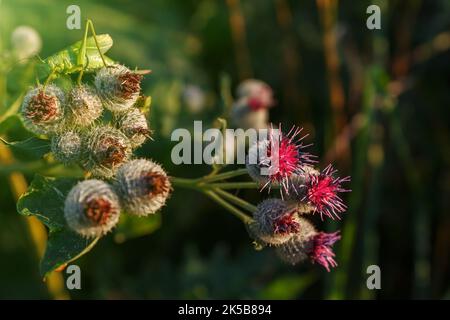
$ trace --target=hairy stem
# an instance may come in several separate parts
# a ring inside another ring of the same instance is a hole
[[[217,174],[213,176],[207,176],[202,179],[203,182],[212,182],[229,179],[235,177],[247,174],[247,169],[243,168],[244,169],[239,169],[222,173],[223,174]]]
[[[256,206],[230,193],[220,189],[214,189],[214,192],[221,196],[225,199],[241,207],[242,208],[247,210],[252,213],[256,211]]]
[[[176,186],[183,188],[193,189],[200,190],[200,188],[198,185],[199,179],[190,179],[174,177],[170,177],[170,180],[173,185]]]
[[[246,214],[229,203],[218,195],[213,191],[209,190],[203,190],[203,193],[219,204],[226,209],[231,213],[240,219],[243,223],[247,225],[251,223],[253,220],[250,216],[246,215]]]
[[[259,189],[260,185],[255,182],[223,182],[219,183],[213,183],[207,184],[202,188],[217,189],[217,188],[224,189]]]

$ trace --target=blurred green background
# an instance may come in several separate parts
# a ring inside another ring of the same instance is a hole
[[[361,299],[422,298],[450,299],[450,146],[449,115],[450,95],[450,3],[444,0],[382,1],[204,0],[98,1],[2,0],[0,6],[1,51],[8,49],[11,32],[19,25],[29,25],[39,32],[43,45],[39,56],[46,57],[82,38],[82,30],[68,30],[66,8],[72,4],[80,5],[82,19],[93,19],[97,33],[110,33],[115,43],[108,56],[129,66],[154,71],[145,80],[143,91],[153,98],[150,123],[155,132],[154,140],[139,150],[139,154],[157,160],[174,176],[195,177],[208,173],[207,166],[174,166],[170,160],[170,133],[175,127],[191,128],[193,120],[213,121],[223,111],[220,80],[229,77],[233,90],[244,78],[258,78],[272,86],[278,103],[271,111],[271,121],[288,126],[296,124],[304,127],[314,145],[311,151],[319,156],[321,167],[333,161],[343,176],[352,175],[351,193],[344,195],[349,208],[341,222],[323,222],[316,216],[313,220],[320,229],[342,231],[342,239],[335,247],[339,267],[328,273],[319,267],[308,264],[293,267],[282,263],[271,250],[255,251],[242,223],[198,193],[177,189],[161,215],[161,225],[150,234],[124,241],[113,234],[102,239],[92,251],[77,261],[82,271],[82,289],[67,292],[74,299],[188,298]],[[56,298],[39,276],[37,253],[24,218],[17,214],[8,170],[2,170],[0,162],[0,298]],[[1,100],[0,115],[33,81],[33,74],[22,64],[12,69],[0,69],[8,81]],[[380,265],[382,289],[370,291],[366,286],[366,268],[373,264]],[[371,4],[380,5],[382,30],[368,30],[366,8]],[[16,122],[0,135],[13,141],[26,135]],[[251,190],[239,192],[241,196],[256,204],[266,195]],[[34,170],[27,170],[25,176],[30,183]]]

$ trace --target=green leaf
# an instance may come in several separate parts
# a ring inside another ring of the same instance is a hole
[[[90,239],[84,238],[77,234],[69,230],[66,229],[62,231],[50,233],[50,234],[45,253],[40,265],[40,272],[41,276],[46,277],[51,272],[76,260],[91,250],[97,242],[99,238]]]
[[[92,249],[98,239],[87,239],[77,234],[69,229],[65,221],[63,212],[65,199],[68,193],[78,180],[70,178],[50,178],[36,175],[27,192],[19,198],[17,205],[17,209],[20,214],[27,216],[35,216],[49,228],[49,235],[46,250],[44,256],[41,261],[40,268],[41,275],[44,277],[54,270],[75,260]]]
[[[50,141],[41,139],[34,137],[32,137],[22,141],[13,142],[9,142],[1,138],[0,137],[0,141],[4,143],[14,150],[25,153],[31,157],[36,158],[42,158],[43,156],[51,151]]]
[[[151,96],[139,96],[134,106],[140,110],[143,114],[147,116],[149,115],[151,106],[152,100]]]
[[[80,66],[78,66],[77,60],[81,47],[82,41],[78,41],[72,45],[45,59],[36,66],[39,79],[47,78],[53,71],[62,74],[69,74],[80,71]],[[103,62],[100,54],[97,48],[93,37],[88,37],[86,44],[86,61],[85,72],[91,72],[99,68],[103,67]],[[98,40],[100,50],[103,54],[111,48],[113,44],[112,38],[107,34],[100,35],[97,35],[97,42]],[[107,64],[113,64],[114,61],[104,55]]]
[[[291,299],[295,299],[303,292],[316,280],[316,276],[313,274],[307,274],[303,275],[289,275],[281,277],[276,279],[265,288],[261,293],[261,299],[280,299],[284,300]]]
[[[127,214],[122,214],[118,225],[116,229],[114,238],[116,242],[121,243],[134,238],[147,235],[152,233],[160,227],[161,223],[161,215],[157,214],[146,217],[139,217]]]
[[[21,127],[22,125],[20,117],[16,114],[14,115],[12,115],[5,118],[0,123],[0,135],[5,133],[9,131],[12,127],[13,128]]]

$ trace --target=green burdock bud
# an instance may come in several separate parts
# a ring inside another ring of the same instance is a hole
[[[165,203],[171,191],[171,184],[165,171],[157,164],[149,160],[143,159],[137,159],[129,162],[121,166],[117,172],[115,187],[120,197],[123,208],[127,213],[139,216],[145,216],[156,213]]]
[[[280,199],[272,198],[274,199],[267,199],[260,203],[253,215],[255,221],[252,227],[250,228],[252,235],[265,244],[270,245],[281,245],[290,239],[298,230],[299,225],[298,222],[299,218],[295,208],[290,207],[287,202]]]
[[[94,176],[108,178],[112,177],[115,173],[116,169],[130,158],[132,152],[131,145],[127,137],[119,130],[109,126],[101,126],[99,127],[95,127],[84,136],[84,150],[81,157],[81,164],[84,169],[92,173]]]
[[[110,185],[100,180],[85,180],[75,185],[66,197],[64,209],[64,216],[69,227],[76,232],[81,235],[89,238],[102,236],[108,232],[118,223],[121,210],[118,197]]]
[[[78,127],[85,127],[90,125],[97,119],[102,115],[103,109],[101,100],[98,96],[93,88],[89,86],[85,85],[75,86],[68,94],[69,118],[69,122],[74,125]]]
[[[117,123],[118,128],[128,137],[133,148],[136,148],[142,145],[150,135],[150,131],[148,125],[147,120],[144,114],[138,109],[133,108],[124,114],[119,117]]]
[[[95,84],[98,93],[102,99],[105,108],[106,108],[113,112],[123,112],[131,108],[139,97],[140,87],[142,75],[136,73],[121,65],[115,65],[102,68],[97,73],[95,79]]]
[[[60,134],[56,134],[52,137],[51,142],[51,149],[54,155],[55,159],[65,164],[70,164],[78,161],[79,160],[82,148],[82,140],[80,134],[74,131],[67,131]]]
[[[66,100],[63,91],[54,85],[45,86],[39,86],[30,90],[25,96],[21,108],[21,114],[24,125],[27,129],[35,134],[44,134],[49,135],[54,133],[60,129],[64,121],[64,107]]]

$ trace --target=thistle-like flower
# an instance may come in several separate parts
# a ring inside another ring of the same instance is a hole
[[[141,86],[142,75],[136,73],[121,65],[115,65],[102,68],[97,73],[94,81],[98,93],[102,99],[105,108],[106,108],[113,112],[123,112],[132,107],[138,98]]]
[[[74,87],[69,93],[68,96],[68,104],[69,122],[74,125],[80,127],[85,127],[91,125],[94,121],[100,117],[103,111],[102,103],[100,98],[96,93],[94,89],[89,86],[84,85]]]
[[[145,216],[156,213],[165,203],[171,191],[171,183],[166,173],[161,166],[149,160],[143,159],[129,161],[129,162],[121,166],[117,172],[115,187],[121,199],[122,206],[127,213],[139,216]]]
[[[260,203],[253,215],[255,221],[250,228],[252,235],[258,240],[265,244],[272,245],[279,245],[289,240],[298,231],[299,225],[298,221],[299,218],[295,208],[291,208],[286,202],[280,199],[273,198],[271,199],[267,199]]]
[[[332,250],[332,247],[335,242],[340,239],[339,232],[331,233],[317,232],[312,224],[307,220],[303,218],[300,218],[298,232],[286,242],[276,248],[277,254],[285,261],[294,265],[305,261],[309,260],[313,263],[317,263],[323,266],[328,271],[330,271],[330,267],[336,267],[337,263],[334,259],[335,255]]]
[[[118,222],[121,210],[118,197],[110,185],[100,180],[85,180],[75,185],[66,197],[64,209],[64,216],[69,227],[73,230],[81,235],[89,238],[102,236],[111,230]]]
[[[281,131],[281,128],[275,131],[272,127],[269,131],[269,135],[268,139],[257,141],[254,145],[250,147],[246,165],[249,175],[257,182],[263,185],[262,190],[273,185],[281,185],[280,191],[282,196],[289,193],[291,189],[291,179],[297,175],[302,174],[305,165],[315,162],[312,155],[303,151],[309,145],[303,145],[302,141],[306,136],[298,137],[303,129],[296,127],[292,127],[288,134],[284,135]],[[267,170],[263,175],[262,169]]]
[[[119,130],[109,126],[102,126],[100,127],[96,127],[84,135],[84,145],[85,147],[81,157],[81,164],[85,170],[90,172],[95,176],[109,178],[113,176],[117,168],[124,163],[130,158],[132,152],[131,145],[128,138]]]
[[[320,232],[314,236],[312,240],[313,242],[313,249],[311,253],[310,252],[310,257],[313,263],[317,263],[321,265],[329,272],[331,267],[335,267],[338,265],[334,259],[335,254],[332,250],[332,245],[341,238],[339,231],[334,233],[328,233]]]
[[[79,133],[74,131],[67,131],[60,134],[56,134],[52,137],[51,142],[51,149],[54,155],[55,159],[65,164],[70,164],[78,161],[81,153],[82,147],[82,141],[81,137]]]
[[[128,137],[133,148],[136,148],[142,145],[150,135],[150,131],[148,125],[147,120],[144,114],[140,110],[136,108],[132,108],[124,114],[119,117],[117,123],[117,127]]]
[[[312,177],[320,175],[320,172],[311,165],[302,165],[298,173],[292,175],[290,179],[289,190],[287,193],[287,199],[299,202],[299,203],[304,201],[304,198],[307,193],[306,185],[310,183]]]
[[[310,175],[309,181],[305,185],[305,194],[302,200],[306,201],[314,207],[314,211],[320,213],[322,220],[324,215],[332,219],[336,218],[340,219],[339,214],[345,212],[347,208],[338,194],[340,192],[349,192],[350,190],[345,189],[340,185],[344,182],[350,182],[350,177],[348,176],[343,178],[335,177],[334,176],[337,171],[330,164],[318,175],[316,174]]]
[[[28,130],[36,134],[45,134],[47,135],[55,133],[61,126],[64,120],[64,107],[66,99],[62,90],[53,85],[44,86],[39,86],[30,90],[25,96],[21,108],[21,113],[24,125]]]

